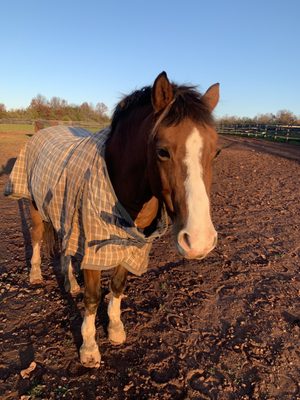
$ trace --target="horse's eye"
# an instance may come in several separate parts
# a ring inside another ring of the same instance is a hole
[[[158,149],[157,150],[157,154],[158,158],[162,161],[166,161],[166,160],[170,159],[170,154],[168,150],[164,148],[160,148]]]

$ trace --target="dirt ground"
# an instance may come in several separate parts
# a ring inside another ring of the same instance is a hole
[[[97,320],[97,334],[102,356],[101,368],[89,370],[79,364],[78,350],[81,344],[82,292],[75,299],[64,292],[57,259],[43,261],[44,284],[33,287],[29,285],[28,272],[31,250],[29,232],[28,205],[22,201],[16,202],[3,198],[2,191],[10,165],[5,167],[1,177],[0,216],[1,299],[0,318],[0,399],[91,399],[130,400],[229,399],[293,400],[300,399],[300,305],[299,236],[300,221],[299,198],[300,147],[263,143],[253,139],[221,138],[220,145],[226,147],[215,161],[215,173],[212,197],[213,219],[219,234],[218,247],[203,261],[186,261],[179,257],[169,235],[154,244],[148,273],[141,277],[130,276],[121,313],[129,337],[124,345],[116,347],[107,341],[107,303],[104,296],[108,291],[108,272],[103,277],[104,293]],[[0,166],[17,155],[22,141],[17,144],[2,147]],[[19,373],[34,360],[37,366],[28,378],[23,379]]]

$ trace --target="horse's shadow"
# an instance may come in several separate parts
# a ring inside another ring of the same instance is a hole
[[[30,269],[30,261],[32,254],[31,238],[30,231],[30,224],[26,221],[29,221],[30,210],[29,209],[29,204],[28,200],[21,199],[16,203],[18,203],[19,213],[21,221],[21,228],[23,236],[24,242],[25,254],[25,258],[27,270],[28,272]]]
[[[83,316],[81,311],[78,305],[83,302],[83,294],[82,292],[84,289],[78,294],[75,297],[65,290],[64,283],[64,277],[61,271],[60,262],[60,256],[56,256],[51,259],[51,263],[52,269],[56,279],[57,284],[59,288],[62,298],[67,301],[67,307],[68,307],[70,330],[73,337],[73,341],[76,346],[79,355],[79,350],[82,343],[81,328],[83,320]],[[108,320],[107,307],[105,300],[108,290],[102,288],[101,297],[100,303],[97,312],[97,318],[105,333],[107,335]],[[82,271],[80,270],[76,260],[72,260],[72,262],[75,267],[76,277],[77,281],[82,289],[84,285]]]

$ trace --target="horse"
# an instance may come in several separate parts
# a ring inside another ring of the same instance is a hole
[[[61,263],[65,278],[65,288],[73,294],[79,292],[80,288],[73,273],[71,256],[77,257],[74,249],[80,249],[84,281],[84,316],[81,330],[83,342],[80,348],[80,361],[85,367],[96,368],[100,366],[101,355],[95,338],[95,320],[101,293],[101,269],[113,268],[110,289],[108,337],[113,344],[122,344],[127,338],[121,318],[121,302],[128,271],[141,275],[147,268],[149,251],[154,238],[165,232],[169,219],[172,223],[173,238],[179,255],[187,259],[204,259],[217,245],[217,233],[212,222],[210,202],[210,193],[212,177],[212,162],[216,153],[217,134],[214,126],[213,111],[219,100],[219,84],[214,84],[202,95],[194,86],[180,85],[170,81],[164,71],[155,78],[154,84],[135,91],[121,99],[113,113],[110,127],[93,135],[80,129],[61,128],[61,135],[52,127],[41,130],[30,139],[18,158],[6,189],[6,194],[18,197],[28,197],[31,202],[30,208],[32,220],[32,252],[30,276],[31,284],[42,281],[40,248],[43,240],[50,242],[51,232],[55,231],[61,243]],[[101,231],[90,229],[101,217],[105,226]],[[111,198],[114,204],[107,209],[102,197]],[[117,230],[107,236],[102,235],[111,226]],[[97,190],[99,182],[111,194]],[[50,188],[44,188],[47,179],[51,181]],[[21,181],[22,191],[16,188]],[[110,261],[103,261],[102,256],[108,257]],[[44,189],[45,195],[40,199]]]

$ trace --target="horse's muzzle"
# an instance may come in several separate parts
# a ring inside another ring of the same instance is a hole
[[[177,248],[180,254],[187,259],[196,259],[200,260],[204,258],[216,247],[217,243],[217,232],[214,232],[210,240],[206,240],[202,246],[193,246],[193,242],[190,236],[186,231],[183,230],[178,233],[177,239]]]

